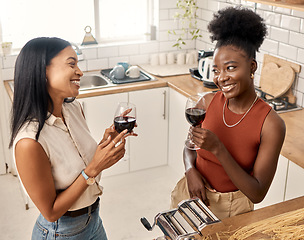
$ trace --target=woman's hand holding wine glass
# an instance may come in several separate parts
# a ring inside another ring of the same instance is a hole
[[[136,108],[134,104],[125,102],[121,102],[118,106],[115,113],[114,118],[114,124],[115,130],[119,133],[126,129],[128,130],[128,133],[134,135],[132,130],[136,125]]]
[[[114,115],[114,122],[110,127],[106,129],[102,140],[101,140],[99,144],[101,144],[107,140],[109,136],[110,136],[112,140],[116,138],[124,129],[128,130],[126,134],[122,137],[125,138],[130,135],[135,136],[137,136],[137,134],[133,132],[133,128],[137,126],[136,121],[136,108],[134,104],[129,103],[125,102],[122,102],[118,104],[118,105]]]
[[[204,120],[206,112],[205,109],[204,99],[202,96],[198,95],[193,95],[188,98],[186,104],[185,111],[185,115],[188,122],[194,127],[200,125]],[[196,150],[199,149],[191,140],[190,131],[188,134],[187,140],[185,141],[185,145],[188,149],[192,150]]]

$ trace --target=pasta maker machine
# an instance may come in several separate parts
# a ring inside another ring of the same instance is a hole
[[[165,239],[172,240],[183,240],[198,239],[198,237],[202,237],[201,231],[208,225],[216,223],[220,221],[210,210],[199,198],[190,198],[192,199],[185,200],[179,203],[177,208],[170,210],[161,212],[156,215],[152,227],[145,217],[141,218],[141,221],[147,230],[152,231],[156,224],[161,230],[164,233]]]

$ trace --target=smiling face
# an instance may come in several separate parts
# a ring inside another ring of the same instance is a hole
[[[69,47],[64,48],[61,52],[52,59],[50,65],[46,67],[47,87],[48,91],[53,101],[62,101],[68,97],[76,97],[79,93],[80,82],[80,78],[83,74],[79,68],[77,64],[78,60],[76,53],[71,46],[67,46]]]
[[[223,93],[227,99],[240,97],[253,90],[254,90],[254,85],[252,77],[251,79],[251,74],[254,73],[257,67],[255,60],[249,59],[245,52],[233,46],[223,46],[215,50],[213,60],[214,83],[216,84]]]

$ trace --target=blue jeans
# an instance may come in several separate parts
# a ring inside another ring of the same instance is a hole
[[[40,214],[37,220],[32,233],[32,240],[80,240],[107,240],[106,232],[103,226],[102,221],[99,215],[99,206],[95,211],[90,214],[84,214],[80,216],[76,217],[63,216],[55,222],[49,222]]]

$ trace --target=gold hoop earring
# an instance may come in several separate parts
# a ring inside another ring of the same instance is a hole
[[[253,79],[254,79],[254,75],[255,74],[251,73],[250,78]]]

